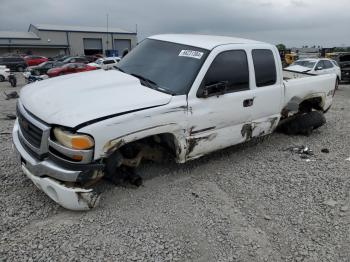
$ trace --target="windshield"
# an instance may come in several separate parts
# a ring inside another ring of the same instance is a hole
[[[130,74],[154,84],[154,86],[159,88],[157,90],[165,92],[165,90],[169,93],[177,95],[182,95],[187,94],[194,80],[206,58],[209,52],[208,50],[195,47],[162,41],[149,39],[146,39],[139,44],[136,48],[122,59],[118,64],[118,69],[128,74]]]
[[[315,61],[305,60],[299,60],[301,61],[297,61],[292,64],[293,65],[297,65],[305,67],[312,69],[314,66],[316,62]]]
[[[103,60],[104,59],[98,58],[100,59],[97,59],[94,63],[98,64],[98,65],[102,64]]]

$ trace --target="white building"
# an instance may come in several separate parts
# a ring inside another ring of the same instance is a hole
[[[137,43],[137,33],[115,28],[97,27],[75,26],[47,25],[41,24],[30,24],[28,32],[0,31],[0,54],[11,53],[21,53],[48,56],[54,56],[59,54],[76,55],[80,55],[105,54],[107,50],[115,50],[120,57],[125,50],[131,50]]]

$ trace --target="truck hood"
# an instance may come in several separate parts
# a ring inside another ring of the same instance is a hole
[[[298,65],[292,65],[294,66],[290,66],[286,68],[285,69],[298,72],[304,73],[309,71],[313,69],[306,67]]]
[[[32,114],[48,124],[55,124],[70,127],[74,127],[85,122],[116,114],[120,114],[136,110],[141,110],[146,108],[164,105],[170,102],[172,96],[149,88],[141,85],[139,79],[119,71],[113,70],[106,71],[102,70],[92,71],[62,76],[42,81],[38,81],[27,85],[21,90],[20,96],[20,100],[24,107]]]

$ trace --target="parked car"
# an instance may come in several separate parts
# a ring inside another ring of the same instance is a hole
[[[10,74],[10,69],[9,69],[5,66],[0,66],[0,82],[2,82],[8,80],[8,78]]]
[[[44,62],[36,66],[31,66],[26,69],[26,73],[27,72],[32,75],[37,75],[35,76],[46,74],[48,70],[53,69],[51,68],[57,67],[63,65],[59,62],[53,61],[46,61],[48,62]]]
[[[96,62],[90,63],[87,65],[93,66],[99,69],[104,69],[106,70],[113,69],[115,65],[116,66],[121,59],[118,57],[114,57],[116,58],[100,58],[95,61]]]
[[[47,61],[48,61],[48,58],[41,56],[36,56],[32,55],[30,56],[25,56],[24,59],[26,62],[28,66],[35,66]]]
[[[18,117],[13,128],[13,141],[18,152],[22,170],[37,186],[56,202],[66,208],[76,210],[86,210],[97,206],[99,195],[90,185],[105,176],[117,183],[132,174],[131,170],[137,167],[143,159],[160,161],[172,157],[177,163],[183,163],[214,151],[272,133],[281,120],[286,120],[293,116],[304,118],[304,126],[309,125],[315,112],[321,117],[332,105],[336,76],[332,74],[285,80],[278,51],[274,45],[250,40],[227,37],[191,35],[156,35],[143,41],[118,63],[118,70],[99,70],[57,79],[52,79],[23,87],[18,103]]]
[[[101,57],[94,55],[90,55],[92,56],[84,56],[89,62],[90,63],[94,62]]]
[[[67,58],[71,56],[65,55],[55,55],[57,56],[49,57],[48,60],[51,61],[62,61]]]
[[[342,78],[341,71],[339,67],[335,61],[330,59],[320,58],[322,59],[304,59],[298,60],[295,62],[290,66],[284,69],[297,72],[313,74],[317,75],[328,74],[336,74],[337,76],[337,87]]]
[[[69,57],[61,61],[63,64],[74,63],[81,63],[88,64],[89,62],[89,60],[87,58],[83,57]]]
[[[339,66],[341,70],[341,79],[344,81],[350,81],[350,53],[348,52],[344,52],[346,53],[337,53],[331,56],[337,63]]]
[[[0,57],[0,65],[4,65],[12,71],[16,71],[23,72],[27,67],[27,65],[24,59],[20,57],[12,56],[14,57]]]
[[[69,74],[82,72],[94,70],[97,68],[86,64],[80,63],[68,63],[70,64],[66,64],[60,67],[56,67],[51,69],[47,71],[47,75],[50,77],[56,77],[56,76]]]

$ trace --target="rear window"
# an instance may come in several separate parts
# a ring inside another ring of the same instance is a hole
[[[324,60],[324,68],[326,69],[333,68],[333,64],[329,61],[328,60]]]
[[[113,60],[107,60],[102,62],[104,63],[102,64],[112,64],[116,62]]]
[[[277,78],[275,61],[274,56],[271,50],[267,49],[256,49],[252,51],[252,54],[255,72],[256,86],[259,87],[269,86],[275,84]]]

